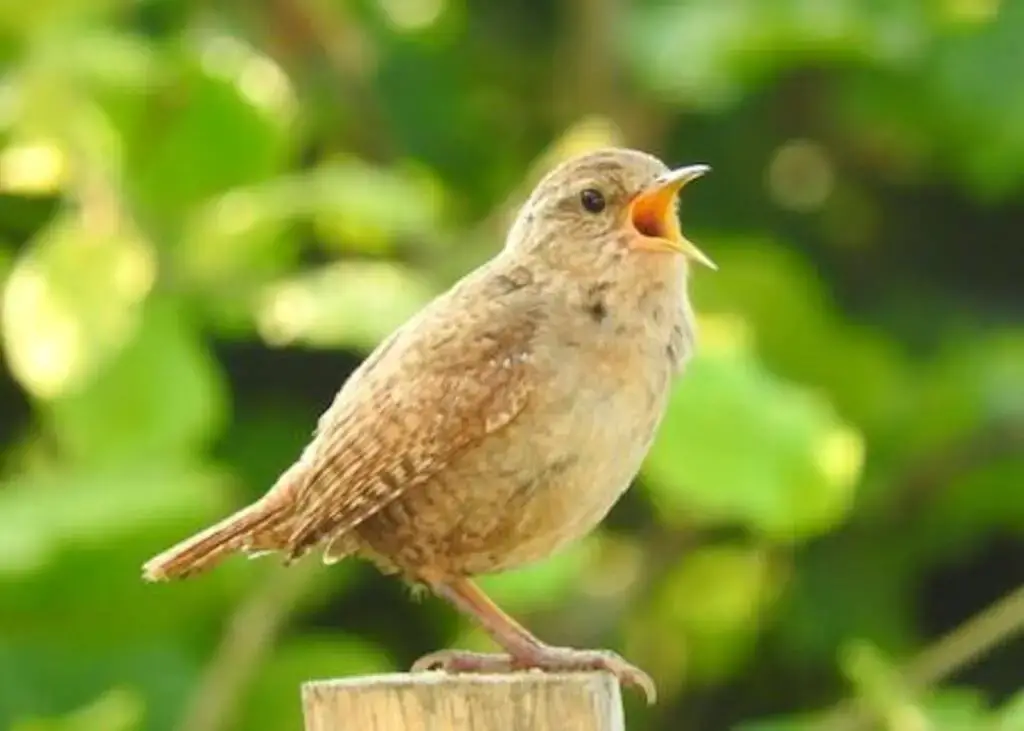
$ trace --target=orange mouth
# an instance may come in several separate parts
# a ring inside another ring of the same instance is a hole
[[[688,183],[708,172],[710,168],[705,165],[692,165],[677,169],[658,177],[653,183],[635,197],[630,206],[630,219],[634,229],[641,235],[632,243],[631,248],[644,251],[680,253],[713,269],[718,268],[712,261],[681,233],[676,213],[675,204],[679,190]]]

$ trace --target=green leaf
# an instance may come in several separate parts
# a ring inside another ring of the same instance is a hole
[[[349,261],[328,266],[278,283],[268,288],[257,314],[258,327],[264,339],[273,345],[301,344],[322,347],[344,346],[357,349],[370,349],[419,311],[434,294],[433,286],[416,271],[396,263],[369,261]]]
[[[821,725],[817,718],[810,714],[804,714],[798,717],[788,717],[765,720],[744,721],[735,726],[734,731],[820,731]]]
[[[127,0],[40,0],[31,4],[16,2],[7,2],[0,4],[0,32],[16,33],[25,37],[45,36],[56,30],[58,34],[66,28],[95,19],[121,6],[129,5]]]
[[[51,402],[47,410],[47,419],[63,448],[77,459],[92,462],[189,454],[204,447],[216,436],[226,417],[226,395],[217,366],[179,307],[167,300],[157,300],[147,308],[141,326],[119,355],[96,375],[85,387]]]
[[[842,658],[844,670],[854,685],[869,714],[887,728],[933,728],[937,731],[959,731],[963,729],[985,729],[991,727],[990,716],[983,694],[976,690],[955,688],[930,691],[919,693],[908,687],[892,662],[868,642],[861,641],[849,644]]]
[[[73,35],[54,44],[55,48],[50,49],[55,61],[61,65],[64,72],[77,81],[94,85],[99,88],[105,87],[144,92],[148,92],[167,80],[167,66],[154,46],[141,36],[109,28],[94,28],[90,33]]]
[[[950,34],[940,39],[926,73],[918,83],[923,82],[931,97],[928,108],[942,112],[934,115],[934,122],[944,136],[940,164],[953,164],[977,193],[991,201],[1012,195],[1024,179],[1024,91],[1016,85],[1007,85],[991,70],[1024,66],[1024,48],[1019,40],[1024,30],[1024,7],[1019,3],[999,3],[999,11],[991,14],[991,22],[982,24],[974,32]]]
[[[111,727],[92,722],[141,721],[152,731],[171,731],[170,720],[178,714],[196,674],[195,664],[187,661],[179,647],[157,647],[142,645],[111,645],[86,653],[66,649],[59,643],[43,639],[30,644],[17,641],[0,641],[0,727],[8,729],[18,723],[39,723],[31,720],[45,718],[43,728],[53,728],[52,723],[71,723],[73,729],[85,728],[106,731]],[[59,731],[65,731],[65,725],[57,725]],[[142,723],[127,728],[143,728]],[[130,622],[130,615],[121,619]]]
[[[868,642],[859,641],[848,645],[842,659],[842,665],[869,713],[887,728],[933,728],[937,731],[959,731],[963,729],[985,729],[991,727],[990,716],[983,693],[972,689],[950,688],[918,692],[908,686],[892,662]]]
[[[949,336],[943,350],[922,374],[918,406],[904,433],[907,453],[926,455],[945,450],[993,424],[1024,423],[1024,334],[1010,329],[982,334],[954,333]]]
[[[838,647],[852,636],[867,637],[891,654],[913,652],[919,641],[914,615],[914,578],[919,567],[906,548],[906,534],[899,531],[872,531],[869,541],[847,544],[840,540],[818,543],[813,551],[804,551],[796,556],[790,581],[778,608],[775,632],[783,646],[787,648],[789,662],[800,668],[832,668]]]
[[[937,731],[993,731],[992,715],[983,692],[967,688],[943,688],[933,692],[927,693],[920,703],[925,716]]]
[[[93,731],[98,728],[107,731],[131,731],[142,727],[145,706],[141,698],[134,693],[124,689],[111,689],[91,703],[58,719],[36,720],[26,720],[15,724],[10,731]]]
[[[764,613],[777,596],[782,576],[778,567],[762,549],[723,544],[702,548],[685,556],[661,581],[648,606],[633,621],[628,634],[631,651],[645,658],[643,664],[666,684],[678,683],[684,675],[690,681],[708,682],[720,680],[733,674],[749,658],[758,634]],[[665,636],[674,637],[672,644],[658,641]]]
[[[41,398],[52,399],[80,387],[130,339],[138,325],[141,305],[156,278],[156,257],[148,242],[129,232],[67,211],[43,230],[15,263],[4,287],[2,302],[2,341],[11,372],[27,391]]]
[[[965,474],[958,475],[935,492],[932,499],[922,504],[915,514],[912,536],[915,553],[924,564],[931,565],[945,561],[957,561],[985,549],[993,533],[1002,532],[1024,536],[1024,501],[1013,486],[1024,485],[1024,458],[1018,455],[1008,455],[987,460]]]
[[[651,496],[662,515],[671,520],[683,519],[706,525],[738,522],[781,541],[797,540],[826,531],[836,525],[850,510],[863,456],[861,435],[840,420],[822,396],[781,380],[766,371],[744,345],[715,347],[709,336],[672,395],[669,410],[643,469]]]
[[[261,669],[250,689],[234,728],[240,731],[277,731],[281,729],[297,729],[303,727],[298,695],[301,684],[311,680],[353,676],[392,671],[396,669],[393,661],[383,650],[372,643],[353,637],[334,634],[328,637],[307,634],[301,638],[289,640],[279,647]]]
[[[794,0],[781,0],[768,6],[753,0],[719,3],[712,0],[698,0],[684,3],[638,3],[633,6],[626,35],[626,51],[634,69],[647,88],[672,101],[720,109],[733,104],[775,74],[810,61],[818,65],[856,60],[895,66],[914,60],[931,37],[927,14],[912,2],[892,2],[881,12],[868,3],[840,0],[825,4]]]
[[[352,157],[331,162],[316,172],[307,185],[307,200],[318,207],[314,210],[317,230],[328,244],[340,250],[367,253],[392,253],[397,239],[417,236],[422,237],[431,236],[438,224],[443,203],[441,186],[424,172],[373,167]]]
[[[993,731],[1017,731],[1024,728],[1024,690],[1020,690],[1013,695],[999,710]]]
[[[845,674],[855,688],[857,696],[864,701],[871,713],[880,719],[885,719],[895,723],[895,719],[900,718],[916,721],[918,726],[927,722],[925,717],[891,659],[869,642],[859,640],[848,643],[841,656],[841,665]]]
[[[307,171],[233,189],[198,207],[185,227],[180,244],[174,251],[176,269],[193,284],[205,288],[204,294],[225,319],[234,318],[239,307],[249,307],[261,289],[296,265],[300,253],[296,237],[289,234],[294,224],[311,220],[329,247],[365,253],[390,253],[398,240],[414,236],[422,240],[432,236],[439,217],[437,186],[397,170],[375,167],[353,159],[331,162]]]
[[[187,466],[163,463],[122,464],[94,469],[61,470],[46,474],[21,476],[5,483],[0,490],[0,576],[34,573],[59,560],[62,553],[122,541],[126,536],[158,528],[195,515],[209,515],[223,507],[222,477]]]
[[[281,170],[292,145],[286,133],[291,116],[279,106],[278,95],[266,100],[251,88],[254,79],[265,83],[255,89],[288,89],[287,80],[277,66],[229,37],[200,35],[196,46],[181,61],[181,80],[174,105],[164,109],[151,125],[139,125],[136,139],[130,139],[126,179],[149,213],[173,231],[182,215],[189,215],[195,206],[233,187],[268,179]]]
[[[769,240],[741,239],[729,242],[715,256],[720,269],[713,277],[694,277],[694,299],[701,312],[740,317],[747,325],[758,354],[773,372],[798,383],[823,390],[840,414],[869,433],[893,428],[894,422],[905,417],[915,385],[906,357],[894,343],[878,332],[848,323],[838,312],[820,277],[807,260]]]
[[[578,591],[581,580],[584,574],[597,558],[598,545],[595,540],[583,540],[543,561],[514,570],[480,577],[480,585],[494,601],[507,610],[515,612],[526,612],[555,607]]]

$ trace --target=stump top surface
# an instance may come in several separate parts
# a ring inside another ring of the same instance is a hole
[[[396,673],[356,677],[311,680],[303,684],[302,691],[306,731],[570,731],[624,731],[620,691],[617,681],[608,673],[547,673],[528,671],[509,674],[447,674],[442,672]]]

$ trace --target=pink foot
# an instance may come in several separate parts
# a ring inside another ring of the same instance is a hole
[[[638,688],[643,692],[649,705],[656,701],[656,686],[648,674],[629,663],[616,653],[604,650],[583,650],[542,645],[535,648],[527,648],[515,656],[503,654],[490,654],[459,650],[443,650],[429,654],[417,660],[412,667],[413,671],[441,670],[451,673],[504,673],[533,668],[551,672],[598,671],[610,672],[624,685]]]

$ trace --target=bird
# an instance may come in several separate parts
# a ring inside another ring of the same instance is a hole
[[[715,268],[714,262],[682,234],[676,210],[682,188],[711,169],[698,163],[671,169],[655,155],[631,148],[606,147],[579,154],[549,168],[518,210],[501,248],[488,260],[456,282],[388,336],[354,370],[317,421],[310,442],[261,498],[145,562],[142,577],[151,582],[187,577],[210,568],[231,554],[278,554],[286,564],[317,550],[326,564],[357,556],[417,587],[423,587],[472,618],[504,652],[491,654],[446,648],[418,659],[411,670],[459,673],[538,671],[607,671],[654,702],[656,689],[651,676],[612,651],[560,647],[543,642],[489,599],[473,578],[540,561],[593,531],[635,479],[666,410],[671,390],[697,347],[695,319],[687,288],[694,264]]]

